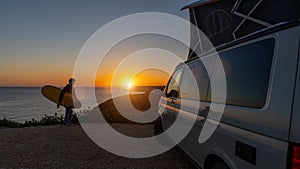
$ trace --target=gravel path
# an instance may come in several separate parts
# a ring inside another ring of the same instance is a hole
[[[118,156],[110,153],[99,147],[92,141],[87,136],[79,125],[75,125],[68,127],[61,125],[54,125],[56,126],[33,127],[14,129],[0,129],[0,168],[112,168],[135,168],[139,169],[144,168],[158,169],[161,168],[168,169],[166,168],[174,169],[178,168],[183,169],[187,169],[194,168],[186,158],[175,148],[163,154],[154,157],[141,159],[132,159]],[[129,135],[135,135],[138,137],[146,137],[152,135],[153,125],[116,124],[111,125],[123,133]]]

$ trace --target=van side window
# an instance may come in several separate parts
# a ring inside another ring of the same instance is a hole
[[[181,86],[181,98],[185,99],[189,99],[196,100],[206,101],[208,88],[209,84],[209,79],[208,74],[201,60],[198,60],[198,61],[191,63],[184,69],[182,77]],[[196,92],[196,88],[198,88],[198,93]]]
[[[273,55],[275,39],[267,39],[261,41],[246,45],[227,51],[220,53],[220,58],[222,62],[225,72],[227,84],[227,104],[241,106],[257,108],[261,108],[265,105],[266,97],[268,89],[269,80],[272,64]]]
[[[171,97],[178,98],[179,96],[179,89],[180,91],[179,84],[183,68],[181,68],[176,71],[175,72],[172,76],[169,82],[167,87],[167,91],[166,95],[167,97]]]

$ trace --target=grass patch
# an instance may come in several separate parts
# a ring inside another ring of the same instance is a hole
[[[13,128],[20,128],[34,126],[47,126],[52,125],[63,124],[64,119],[64,115],[58,116],[56,112],[54,115],[46,115],[46,114],[39,120],[35,120],[33,117],[33,119],[29,121],[25,121],[24,123],[15,122],[15,121],[4,118],[1,120],[0,121],[0,126],[4,127]],[[73,114],[72,121],[72,123],[76,123],[78,122],[78,118],[77,118],[76,114]]]

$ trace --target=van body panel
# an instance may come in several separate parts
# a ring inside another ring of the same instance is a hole
[[[290,141],[300,144],[300,65],[299,67],[300,63],[300,33],[299,33],[298,33],[299,41],[298,40],[299,45],[298,54],[298,64],[297,77],[295,89],[295,94],[294,98],[293,111],[291,122],[290,139]],[[298,28],[299,32],[300,32],[300,26]]]
[[[196,128],[199,127],[196,122],[195,127],[191,131],[184,140],[179,143],[179,147],[186,153],[202,168],[206,158],[210,155],[216,155],[226,162],[226,163],[231,169],[240,168],[246,169],[259,168],[276,168],[280,169],[285,167],[288,144],[287,142],[282,141],[258,134],[241,129],[224,123],[220,123],[214,134],[205,142],[199,145],[198,139],[199,135],[195,134],[202,129]],[[256,150],[255,164],[252,164],[236,156],[236,143],[237,141],[253,146]],[[272,163],[266,163],[266,161],[272,161]]]

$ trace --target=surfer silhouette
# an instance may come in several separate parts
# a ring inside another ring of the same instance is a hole
[[[73,86],[75,82],[75,79],[71,78],[70,77],[69,82],[62,90],[59,96],[59,101],[57,105],[57,108],[59,108],[62,103],[62,101],[63,97],[66,92],[72,94],[73,92]],[[72,107],[68,106],[65,106],[66,110],[64,120],[64,124],[67,125],[71,124],[71,119],[73,114],[73,110]]]

